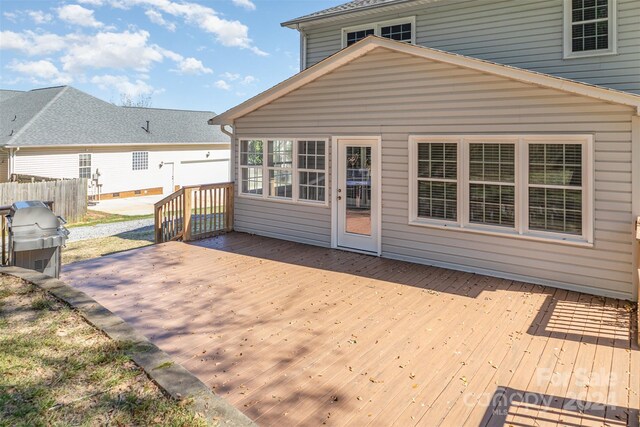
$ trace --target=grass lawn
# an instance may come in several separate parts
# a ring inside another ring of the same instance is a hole
[[[0,275],[0,425],[14,426],[103,425],[126,426],[159,425],[182,426],[205,426],[206,422],[188,410],[187,406],[168,397],[125,355],[125,349],[88,324],[75,312],[45,292],[16,278]]]
[[[153,218],[154,214],[144,215],[124,215],[114,214],[91,210],[88,210],[86,216],[82,222],[75,223],[66,225],[67,228],[71,228],[85,226],[91,226],[101,224],[120,222],[141,219]]]
[[[124,233],[114,236],[99,238],[67,243],[66,247],[62,248],[62,263],[67,264],[84,260],[95,258],[109,254],[137,248],[150,245],[154,243],[154,236],[153,229],[147,229],[140,231],[133,231]]]

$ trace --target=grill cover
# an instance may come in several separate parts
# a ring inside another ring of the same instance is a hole
[[[41,201],[25,201],[23,202],[17,202],[12,205],[9,220],[9,229],[14,251],[22,251],[51,248],[64,245],[68,234],[66,228],[62,227],[61,222],[55,214]]]

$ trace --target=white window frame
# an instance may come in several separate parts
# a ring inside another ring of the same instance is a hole
[[[617,54],[617,0],[608,0],[608,18],[609,24],[608,28],[609,32],[608,37],[609,45],[608,49],[599,49],[587,51],[573,52],[572,47],[572,29],[573,25],[572,16],[572,0],[564,0],[563,22],[563,59],[569,59],[591,57],[598,56],[613,55]]]
[[[290,203],[329,207],[329,152],[330,148],[329,143],[329,139],[325,137],[299,137],[295,138],[287,137],[237,137],[238,154],[237,163],[237,178],[239,183],[242,183],[242,168],[247,166],[241,165],[241,157],[240,153],[241,141],[248,140],[258,140],[263,141],[263,162],[262,166],[249,166],[252,167],[261,167],[263,171],[262,178],[262,194],[243,193],[240,185],[238,195],[243,198],[260,199],[284,203]],[[292,175],[292,198],[287,198],[269,195],[269,170],[275,169],[268,166],[268,141],[284,140],[293,142],[293,164],[291,169]],[[325,143],[325,169],[307,169],[298,167],[298,141],[320,141]],[[325,201],[316,201],[299,198],[299,172],[317,172],[325,174]]]
[[[149,156],[149,151],[134,151],[133,150],[131,159],[132,161],[131,166],[132,164],[132,171],[134,172],[141,171],[145,171],[149,170],[149,161],[150,163]],[[146,152],[146,167],[144,168],[135,168],[135,160],[134,158],[136,154],[145,154]]]
[[[593,135],[458,135],[454,136],[422,135],[411,135],[408,140],[409,164],[409,206],[408,221],[410,225],[520,238],[524,239],[593,247],[594,214],[594,176]],[[562,233],[533,230],[529,230],[529,208],[528,204],[529,194],[529,144],[582,144],[582,236]],[[469,222],[469,143],[515,143],[515,227],[508,227],[473,223]],[[418,217],[417,189],[418,176],[417,165],[418,143],[454,143],[458,144],[457,193],[458,200],[456,221]]]
[[[410,43],[416,45],[416,16],[410,16],[408,17],[398,18],[396,19],[369,23],[350,27],[341,28],[341,47],[343,48],[347,47],[347,33],[369,29],[373,29],[376,36],[381,36],[381,28],[394,25],[411,23],[411,39]]]
[[[79,178],[83,178],[82,177],[79,170],[88,168],[89,170],[89,177],[84,177],[90,180],[92,179],[92,172],[93,168],[92,163],[92,153],[79,153],[78,158],[78,174]],[[81,157],[83,156],[88,156],[89,164],[89,166],[81,166]]]

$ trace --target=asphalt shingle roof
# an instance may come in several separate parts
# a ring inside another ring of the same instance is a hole
[[[219,126],[210,126],[206,121],[216,114],[209,111],[166,110],[151,108],[133,108],[116,106],[69,86],[63,86],[22,92],[0,102],[0,146],[22,146],[99,145],[142,144],[228,143],[230,138],[221,132]],[[149,120],[149,132],[143,130]]]
[[[281,24],[283,26],[288,26],[307,21],[324,18],[367,9],[393,4],[407,2],[412,0],[356,0],[322,10],[287,21]]]

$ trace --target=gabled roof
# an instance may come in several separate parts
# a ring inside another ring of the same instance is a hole
[[[415,2],[417,0],[355,0],[340,5],[319,11],[281,23],[281,26],[293,28],[298,24],[323,19],[338,17],[342,15],[359,12],[363,12],[382,7],[398,5]]]
[[[0,146],[9,147],[116,145],[228,143],[230,139],[216,127],[207,126],[207,120],[216,113],[208,111],[167,110],[150,108],[130,108],[117,106],[101,100],[69,86],[63,86],[20,92],[0,102]],[[149,120],[149,132],[143,129]]]
[[[584,83],[505,65],[430,48],[399,42],[376,36],[370,36],[346,48],[237,106],[209,120],[209,124],[216,125],[229,125],[235,120],[321,77],[375,49],[381,48],[452,65],[458,66],[527,83],[623,105],[634,107],[640,116],[640,95],[633,94]]]

